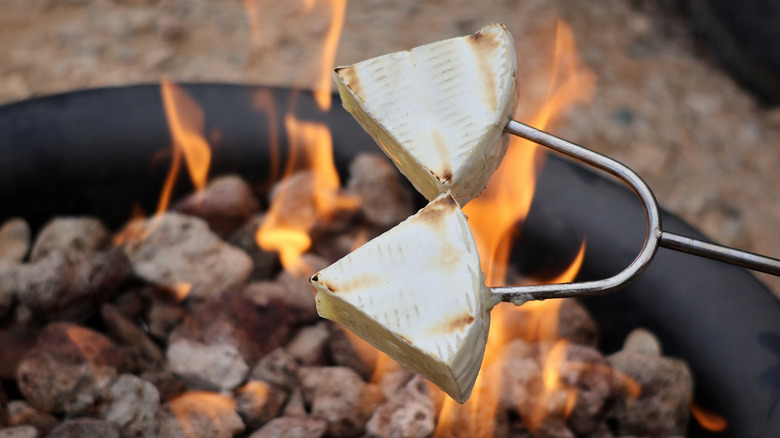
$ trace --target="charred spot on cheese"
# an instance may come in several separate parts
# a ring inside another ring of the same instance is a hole
[[[477,251],[464,214],[451,194],[444,194],[432,201],[417,213],[387,232],[365,244],[332,265],[317,273],[318,281],[311,282],[317,291],[316,302],[319,315],[334,321],[347,328],[406,367],[413,369],[437,385],[455,400],[462,403],[469,397],[480,368],[488,333],[490,317],[490,291],[485,285]]]
[[[486,26],[473,35],[436,42],[406,51],[386,55],[334,70],[334,76],[344,106],[374,139],[401,171],[426,198],[431,200],[449,191],[462,206],[480,193],[506,153],[508,138],[503,129],[514,111],[517,98],[516,74],[517,66],[512,37],[504,25],[496,24]]]

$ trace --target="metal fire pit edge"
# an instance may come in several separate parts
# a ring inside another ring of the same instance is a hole
[[[692,418],[689,437],[776,437],[780,430],[780,302],[748,270],[661,249],[647,271],[631,285],[613,294],[582,300],[599,322],[602,348],[607,352],[616,351],[631,328],[646,327],[659,336],[666,354],[686,360],[694,373],[697,402],[725,417],[730,427],[723,433],[706,432]],[[13,216],[25,217],[35,230],[53,215],[96,215],[114,229],[122,225],[136,205],[152,213],[170,162],[164,153],[171,145],[157,84],[76,91],[0,106],[0,221]],[[588,246],[579,281],[611,276],[634,259],[644,237],[644,218],[640,204],[630,191],[590,170],[550,154],[538,183],[531,214],[519,229],[513,263],[525,273],[552,273],[575,253],[584,237]],[[278,134],[281,164],[285,158],[284,115],[293,110],[297,118],[326,123],[333,134],[335,163],[343,176],[352,157],[362,151],[378,151],[371,139],[341,107],[337,95],[330,112],[320,112],[310,93],[274,88],[224,84],[191,84],[183,86],[205,110],[205,131],[214,149],[211,175],[238,173],[259,187],[267,186],[271,157],[268,141],[270,131]],[[664,213],[664,229],[704,239],[703,235],[672,215]],[[256,98],[272,99],[277,107],[274,116],[256,108]],[[184,174],[176,181],[179,195],[192,189]]]

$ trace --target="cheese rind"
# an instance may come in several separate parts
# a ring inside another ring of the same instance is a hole
[[[406,367],[413,369],[437,385],[455,400],[462,403],[469,397],[481,365],[490,324],[489,301],[492,293],[485,285],[475,244],[465,217],[457,203],[448,193],[436,199],[410,218],[314,275],[310,280],[317,291],[316,304],[319,315],[334,321],[347,328]]]
[[[516,76],[518,70],[512,37],[504,25],[494,24],[485,27],[473,35],[445,40],[367,60],[348,67],[339,67],[333,73],[344,106],[375,140],[401,171],[429,201],[449,190],[461,206],[481,192],[505,155],[509,136],[502,132],[514,112],[517,99]]]

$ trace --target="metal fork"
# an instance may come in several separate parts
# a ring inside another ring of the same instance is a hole
[[[624,270],[613,276],[602,280],[559,284],[548,284],[528,286],[508,286],[492,288],[493,294],[501,300],[519,305],[532,300],[600,295],[613,291],[626,285],[638,277],[648,266],[653,259],[659,246],[678,251],[724,262],[773,275],[780,276],[780,260],[774,258],[704,241],[662,230],[660,208],[654,195],[650,188],[638,174],[620,162],[576,144],[511,119],[504,131],[576,159],[610,174],[625,182],[639,198],[643,206],[647,222],[647,231],[644,245],[635,259]]]

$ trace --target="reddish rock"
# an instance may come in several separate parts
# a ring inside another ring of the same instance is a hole
[[[0,274],[4,271],[6,267],[22,263],[30,248],[31,231],[29,226],[25,220],[21,218],[12,218],[5,221],[0,227]]]
[[[328,343],[328,351],[331,358],[335,364],[349,367],[354,370],[366,381],[371,381],[377,361],[378,353],[374,347],[345,329],[335,324],[328,325],[330,331],[330,335]]]
[[[192,319],[177,330],[174,336],[181,336],[211,344],[229,344],[237,347],[247,364],[252,364],[271,351],[286,343],[290,334],[290,326],[293,319],[291,313],[283,303],[275,299],[271,299],[262,305],[245,296],[240,290],[233,290],[191,306]]]
[[[243,293],[250,299],[260,306],[267,306],[270,302],[275,301],[283,304],[289,311],[293,319],[293,323],[298,324],[310,322],[317,320],[316,307],[313,294],[308,283],[304,285],[301,280],[295,280],[293,276],[283,273],[280,277],[279,281],[271,282],[267,281],[251,283],[245,287]]]
[[[230,175],[212,179],[203,191],[193,193],[176,204],[172,210],[182,213],[198,217],[206,221],[213,232],[219,236],[224,237],[233,232],[258,210],[259,206],[258,202],[255,198],[251,187],[238,176]]]
[[[142,366],[146,369],[155,369],[162,365],[164,361],[164,355],[158,346],[138,326],[128,319],[114,306],[110,304],[104,304],[101,310],[101,315],[108,331],[116,340],[135,349],[138,353]]]
[[[244,421],[249,430],[255,430],[278,416],[288,397],[288,391],[259,380],[251,380],[236,390],[237,411]]]
[[[139,377],[151,383],[157,388],[161,402],[164,402],[168,401],[180,395],[186,391],[186,383],[169,371],[165,370],[160,370],[156,371],[146,372]]]
[[[81,413],[93,407],[112,383],[119,372],[132,371],[136,366],[136,359],[134,353],[126,347],[116,345],[108,338],[92,330],[68,323],[55,323],[48,326],[41,335],[37,347],[20,363],[17,373],[17,381],[20,390],[31,405],[46,412],[57,413],[63,412],[70,415]]]
[[[0,429],[0,438],[38,438],[42,436],[41,432],[36,429],[35,427],[27,425],[17,426]]]

